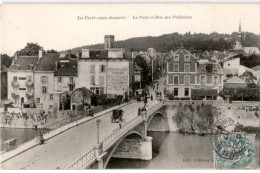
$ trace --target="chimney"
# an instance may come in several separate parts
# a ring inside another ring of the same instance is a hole
[[[114,35],[105,35],[104,40],[105,41],[104,45],[104,49],[109,49],[114,48]]]
[[[76,55],[77,57],[77,61],[80,57],[79,56],[79,51],[78,50]]]
[[[39,59],[43,57],[43,50],[42,47],[39,51]]]
[[[82,58],[89,58],[89,49],[82,49]]]

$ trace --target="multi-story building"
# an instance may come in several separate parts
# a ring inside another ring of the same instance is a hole
[[[167,65],[167,87],[169,91],[173,92],[174,96],[177,97],[191,97],[191,88],[195,88],[196,82],[197,62],[197,58],[185,49],[182,46],[181,48],[174,52],[172,56],[171,56]]]
[[[223,76],[224,74],[220,65],[220,64],[213,62],[210,61],[206,59],[207,60],[199,60],[197,64],[197,77],[196,75],[197,80],[195,88],[191,90],[191,96],[195,96],[213,98],[211,97],[216,98],[218,94],[223,88]]]
[[[172,92],[175,97],[182,98],[189,98],[194,96],[205,97],[209,96],[212,97],[216,97],[216,94],[222,90],[223,86],[223,73],[220,64],[208,61],[209,60],[202,60],[198,61],[198,58],[193,55],[188,51],[182,47],[174,52],[170,58],[167,64],[167,89]]]
[[[78,86],[78,81],[77,58],[74,58],[73,55],[69,54],[60,54],[56,65],[56,69],[54,73],[54,80],[55,88],[54,86],[55,91],[62,92],[69,91],[67,92],[72,93],[74,89],[76,89]]]
[[[29,104],[34,102],[34,93],[35,95],[34,88],[34,75],[33,73],[39,59],[39,58],[43,58],[41,53],[43,52],[39,51],[39,56],[17,56],[17,54],[15,54],[15,58],[12,63],[8,70],[8,100],[9,98],[13,102],[15,106],[23,106],[24,103]]]
[[[132,83],[133,63],[132,59],[125,53],[124,49],[120,48],[114,48],[114,36],[106,35],[105,38],[105,49],[99,49],[95,50],[83,49],[82,50],[81,56],[78,61],[78,75],[79,87],[85,87],[90,90],[94,93],[99,94],[109,94],[113,95],[115,94],[119,95],[128,94],[131,90]]]
[[[0,100],[6,100],[7,98],[7,73],[8,69],[2,62],[2,57],[0,57]]]
[[[42,106],[44,110],[50,109],[49,108],[53,106],[49,104],[51,100],[53,100],[53,93],[55,89],[54,80],[54,73],[56,69],[56,63],[59,56],[59,54],[50,53],[45,55],[41,58],[39,60],[36,69],[35,67],[34,76],[35,94],[35,98],[36,106],[41,108]]]

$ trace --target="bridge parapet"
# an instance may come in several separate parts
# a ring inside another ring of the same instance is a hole
[[[76,161],[67,167],[67,169],[85,169],[89,167],[97,160],[101,153],[103,153],[107,151],[121,138],[127,133],[136,127],[143,122],[146,122],[149,117],[154,114],[157,110],[161,109],[164,105],[165,104],[161,102],[146,111],[141,113],[141,115],[135,118],[124,124],[121,128],[116,130],[103,140],[101,142],[98,148],[99,150],[97,153],[97,148],[92,149],[81,157]]]

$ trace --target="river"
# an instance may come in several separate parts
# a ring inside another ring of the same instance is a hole
[[[212,138],[210,134],[203,136],[191,134],[185,134],[170,132],[171,133],[155,132],[148,132],[148,136],[153,137],[153,159],[149,161],[136,160],[128,159],[118,159],[112,158],[109,163],[107,168],[110,169],[164,169],[194,169],[198,168],[203,169],[208,169],[213,168],[213,147],[211,142]],[[256,158],[258,159],[255,163],[259,163],[259,146],[260,141],[259,136],[256,138],[257,154]]]

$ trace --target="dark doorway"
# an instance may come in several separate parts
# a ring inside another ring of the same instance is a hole
[[[23,105],[24,101],[24,97],[21,97],[21,107]]]

